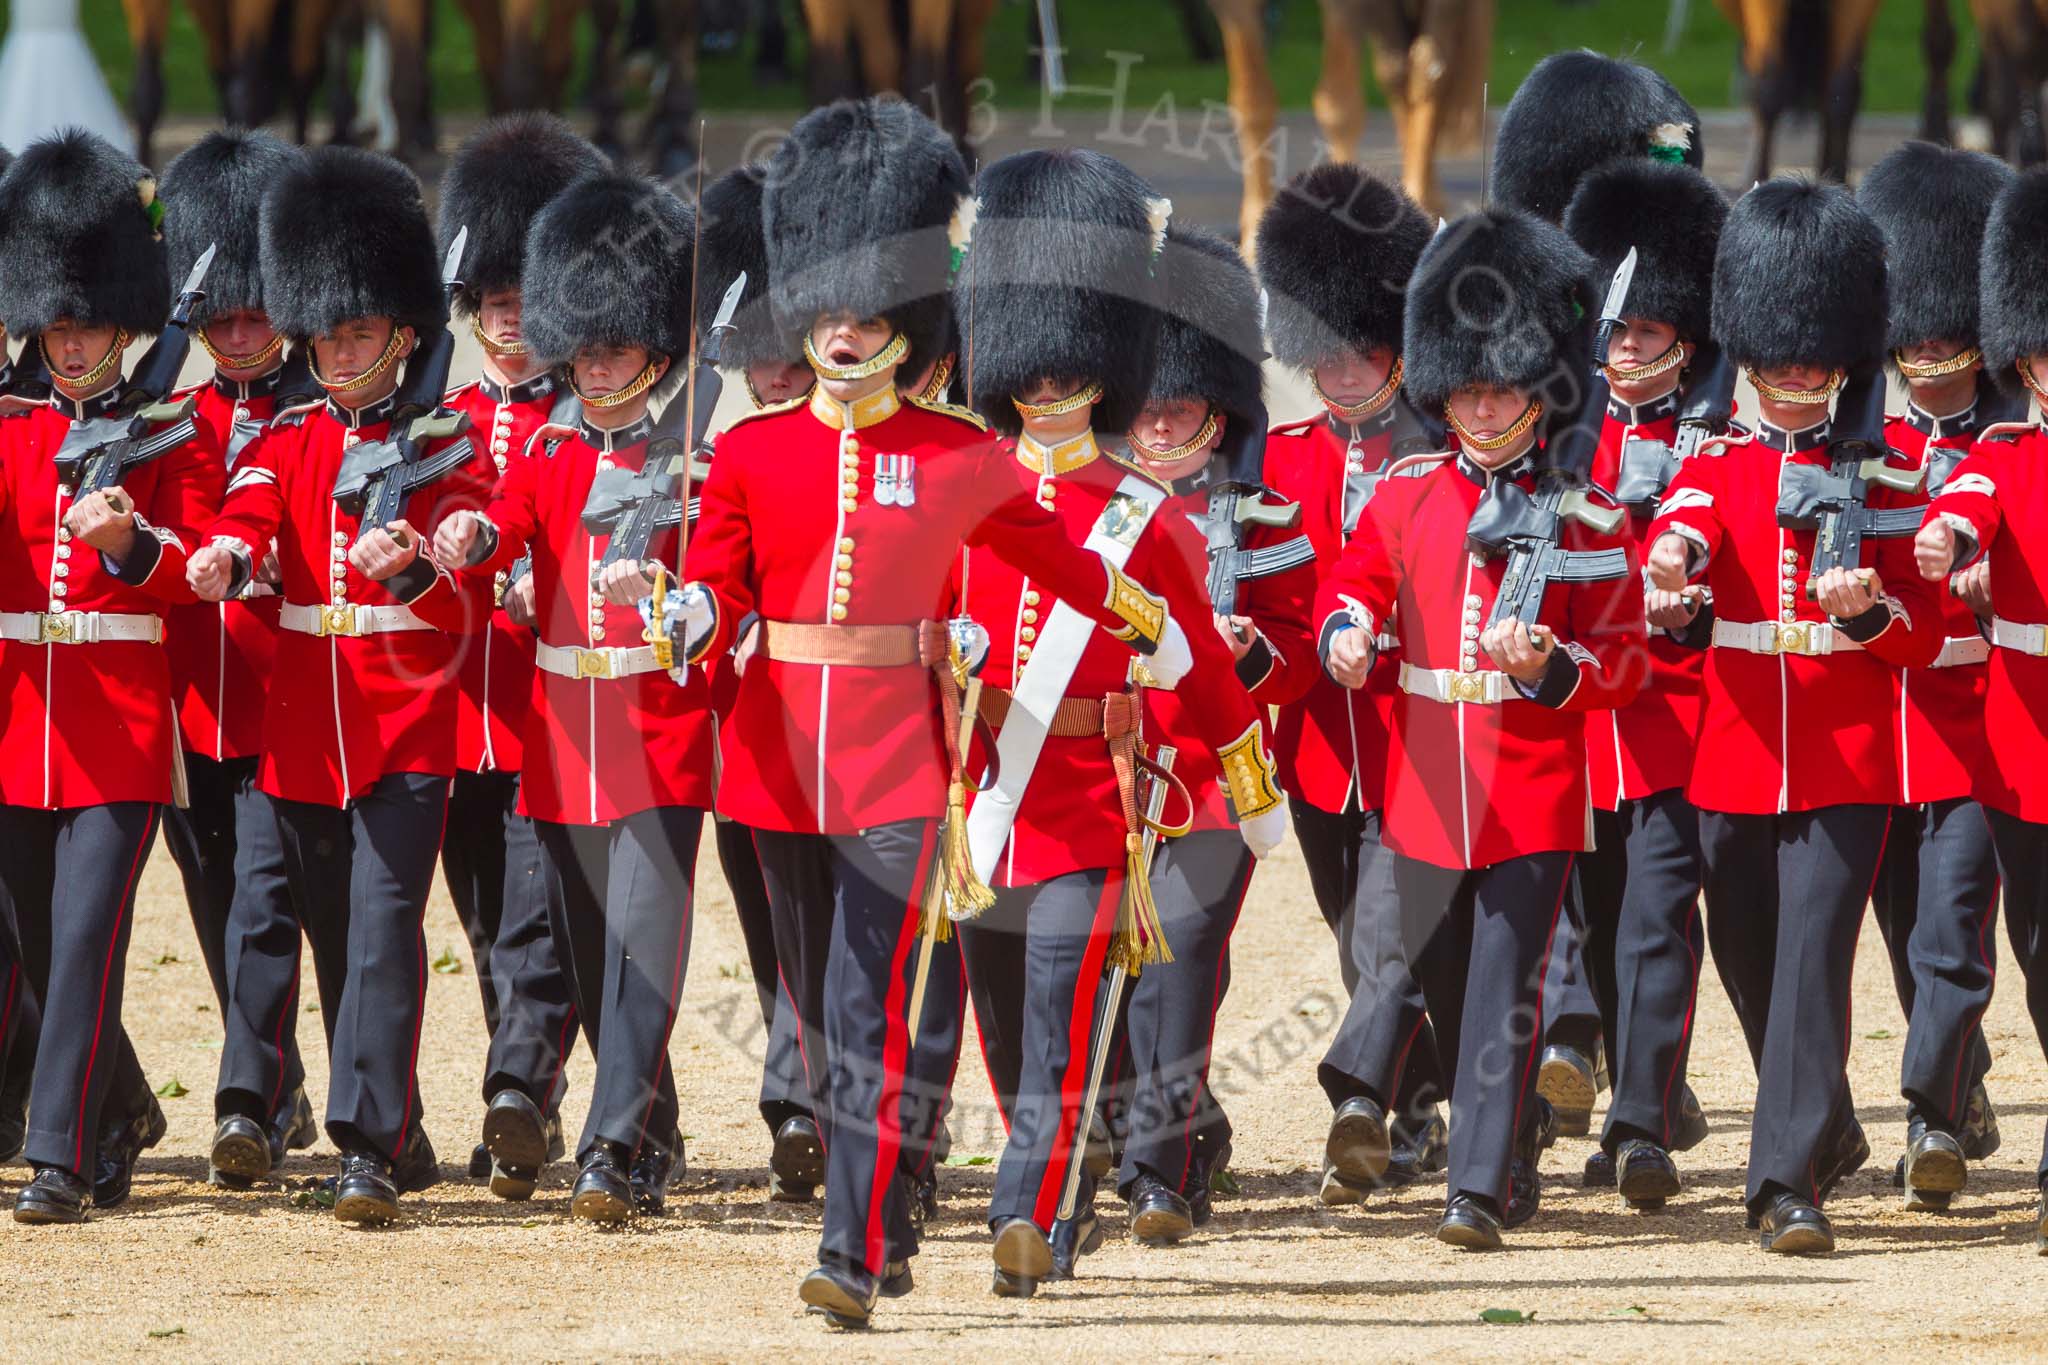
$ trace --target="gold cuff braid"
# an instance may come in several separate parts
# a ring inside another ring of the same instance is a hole
[[[1262,724],[1255,720],[1238,738],[1218,751],[1224,783],[1237,817],[1241,821],[1260,815],[1279,805],[1284,798],[1277,782],[1275,763],[1265,748]]]
[[[1116,567],[1105,563],[1111,577],[1104,605],[1126,623],[1125,628],[1112,632],[1116,639],[1127,642],[1141,640],[1145,642],[1144,652],[1149,653],[1162,637],[1167,614],[1167,605],[1164,599],[1151,593]]]

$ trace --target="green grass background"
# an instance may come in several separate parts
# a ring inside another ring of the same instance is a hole
[[[1666,0],[1500,0],[1490,75],[1491,102],[1499,106],[1533,64],[1552,51],[1581,46],[1636,58],[1663,70],[1697,106],[1722,108],[1741,102],[1734,80],[1736,37],[1711,0],[1690,0],[1688,21],[1675,51],[1663,51]],[[1106,87],[1116,74],[1109,52],[1137,52],[1142,58],[1131,70],[1127,98],[1143,110],[1170,96],[1183,112],[1225,98],[1224,68],[1192,61],[1174,9],[1166,0],[1063,0],[1061,14],[1070,83]],[[1918,45],[1922,6],[1912,0],[1889,0],[1880,8],[1865,67],[1865,108],[1898,112],[1918,110],[1923,81]],[[740,54],[703,56],[700,73],[700,106],[708,113],[788,109],[801,105],[801,35],[795,31],[796,0],[781,0],[791,19],[798,82],[762,83],[752,73],[751,39]],[[1316,0],[1274,0],[1279,22],[1272,50],[1275,81],[1285,107],[1305,108],[1319,69],[1320,20]],[[432,61],[437,107],[448,114],[476,109],[481,99],[469,29],[450,0],[440,0]],[[1025,0],[1002,0],[989,41],[989,72],[999,105],[1034,106],[1041,96],[1027,65],[1029,7]],[[170,112],[206,116],[216,107],[196,28],[181,0],[175,0],[173,27],[165,64]],[[132,65],[119,0],[82,0],[87,36],[118,97],[125,98]],[[1951,83],[1959,105],[1974,63],[1975,47],[1965,5],[1952,3],[1962,40]],[[1078,102],[1100,103],[1102,98],[1076,95]],[[8,0],[0,0],[0,20],[9,13]]]

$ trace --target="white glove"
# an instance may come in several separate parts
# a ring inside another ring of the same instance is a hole
[[[1264,859],[1284,841],[1290,825],[1288,805],[1284,797],[1279,803],[1262,813],[1239,822],[1240,835],[1255,859]]]
[[[642,598],[638,604],[638,610],[644,624],[666,636],[684,659],[694,658],[716,626],[716,607],[714,598],[701,583],[691,583],[679,589],[670,588],[660,604],[655,603],[652,598]]]
[[[1177,620],[1168,615],[1160,639],[1153,653],[1143,659],[1143,665],[1152,678],[1151,685],[1163,690],[1172,690],[1193,666],[1193,656],[1187,636]]]

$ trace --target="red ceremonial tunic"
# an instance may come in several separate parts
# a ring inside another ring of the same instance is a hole
[[[120,482],[139,516],[135,545],[118,578],[96,550],[72,539],[61,523],[73,500],[71,487],[61,481],[54,458],[76,415],[103,415],[118,401],[119,386],[81,406],[58,401],[0,421],[0,611],[12,615],[103,613],[163,616],[166,605],[194,600],[185,580],[186,559],[222,494],[221,460],[192,440],[128,472]],[[174,759],[170,667],[163,645],[139,640],[44,644],[0,639],[0,696],[5,698],[4,725],[0,725],[0,804],[58,809],[131,801],[169,803]]]
[[[286,605],[362,607],[404,605],[434,629],[323,637],[281,627],[265,716],[258,786],[281,799],[339,807],[364,794],[384,775],[404,772],[453,775],[458,637],[482,630],[489,606],[488,583],[461,582],[432,560],[429,546],[441,516],[458,507],[482,508],[496,472],[485,452],[475,451],[454,473],[409,495],[404,516],[421,539],[416,595],[401,599],[389,583],[369,581],[347,559],[359,522],[333,500],[332,491],[346,446],[386,435],[391,402],[387,400],[352,416],[331,403],[280,417],[245,451],[209,537],[241,549],[275,542]],[[446,441],[429,446],[429,456],[445,448]]]
[[[1504,681],[1506,699],[1493,704],[1445,702],[1403,691],[1397,698],[1384,826],[1387,845],[1407,856],[1448,868],[1477,868],[1538,852],[1587,850],[1591,825],[1583,713],[1628,703],[1643,683],[1646,632],[1640,577],[1633,565],[1622,579],[1551,585],[1539,616],[1577,671],[1574,679],[1562,663],[1534,689],[1543,703]],[[1316,613],[1324,643],[1345,622],[1375,631],[1392,615],[1405,662],[1412,668],[1474,674],[1498,672],[1476,642],[1505,573],[1506,557],[1475,558],[1466,548],[1466,529],[1489,478],[1509,477],[1534,489],[1529,460],[1490,476],[1460,455],[1445,459],[1423,474],[1382,481],[1342,558],[1319,588]],[[1562,546],[1579,551],[1633,546],[1625,535],[1606,536],[1578,523],[1567,523]]]
[[[1233,669],[1238,683],[1248,691],[1257,717],[1270,729],[1269,708],[1298,701],[1316,677],[1327,678],[1317,661],[1310,619],[1318,576],[1314,559],[1272,575],[1239,580],[1236,615],[1250,617],[1259,632],[1258,640]],[[1144,739],[1151,749],[1168,742],[1177,748],[1175,771],[1194,799],[1194,830],[1235,828],[1236,815],[1226,796],[1215,751],[1243,733],[1218,734],[1212,703],[1204,698],[1219,685],[1209,676],[1184,681],[1175,691],[1148,689]],[[1193,580],[1202,590],[1184,622],[1191,635],[1200,627],[1222,639],[1200,609],[1208,603],[1205,525],[1208,507],[1207,481],[1199,475],[1179,483],[1167,504],[1186,521],[1193,537],[1176,533],[1160,550],[1194,556],[1175,576]],[[1252,526],[1243,540],[1246,549],[1281,548],[1299,540],[1306,534],[1298,523],[1293,527]]]
[[[1927,516],[1947,519],[1988,555],[1991,593],[1998,618],[2023,625],[2048,626],[2048,433],[2036,424],[2015,438],[1980,439],[1951,475]],[[1982,725],[1993,740],[1980,748],[1973,793],[1981,803],[2036,824],[2048,824],[2048,656],[2031,655],[2015,648],[1993,647],[1989,664]],[[1964,563],[1971,547],[1959,544],[1958,565]]]
[[[1652,630],[1649,640],[1649,674],[1639,694],[1625,706],[1587,716],[1588,756],[1594,806],[1605,811],[1617,810],[1622,800],[1638,800],[1661,791],[1685,787],[1691,772],[1698,725],[1705,650],[1680,645],[1662,630]],[[1630,438],[1646,438],[1670,445],[1677,436],[1677,394],[1637,407],[1611,400],[1590,476],[1593,484],[1611,491],[1619,480],[1622,447]],[[1640,560],[1648,551],[1647,535],[1652,518],[1632,511],[1627,523]]]
[[[1915,571],[1911,538],[1865,538],[1861,563],[1878,571],[1885,594],[1896,604],[1891,622],[1862,648],[1818,656],[1758,653],[1716,644],[1706,664],[1700,734],[1687,797],[1701,809],[1738,814],[1770,814],[1850,803],[1893,804],[1898,790],[1893,724],[1896,666],[1926,664],[1940,645],[1939,604]],[[1826,422],[1793,434],[1767,426],[1696,456],[1674,479],[1649,533],[1651,542],[1668,531],[1684,535],[1706,559],[1696,573],[1713,593],[1717,632],[1731,623],[1823,623],[1826,614],[1805,595],[1816,532],[1778,526],[1780,468],[1790,462],[1827,466]],[[1868,496],[1871,507],[1914,505],[1925,497],[1877,487]]]
[[[456,740],[456,770],[467,772],[518,772],[522,766],[522,740],[533,690],[535,635],[532,629],[513,624],[500,603],[494,607],[487,629],[466,640],[461,663]],[[561,394],[553,375],[545,374],[508,388],[485,377],[452,391],[445,405],[470,415],[472,440],[489,454],[499,477],[526,455],[531,437],[549,420]],[[505,580],[497,577],[493,584],[493,599],[501,599]]]
[[[713,592],[717,623],[695,661],[725,653],[746,616],[809,624],[910,626],[944,618],[955,560],[963,542],[989,545],[1113,630],[1124,624],[1106,605],[1110,583],[1101,557],[1076,547],[1062,523],[1017,487],[991,437],[963,411],[879,391],[846,408],[820,390],[742,419],[722,434],[687,557],[687,575]],[[843,834],[890,821],[937,818],[944,806],[947,769],[937,688],[929,669],[814,664],[755,656],[741,675],[722,753],[719,813],[760,829]],[[877,460],[912,469],[910,506],[876,501]]]
[[[1164,599],[1188,636],[1195,661],[1171,709],[1154,710],[1149,703],[1165,694],[1149,692],[1145,743],[1171,742],[1182,747],[1174,769],[1193,795],[1206,771],[1211,787],[1217,768],[1214,751],[1241,737],[1261,717],[1234,673],[1228,648],[1211,625],[1202,541],[1170,494],[1148,520],[1123,569]],[[1046,736],[991,885],[1030,886],[1073,871],[1124,866],[1126,830],[1110,749],[1102,736]],[[962,554],[957,607],[990,632],[989,656],[981,675],[985,688],[1013,689],[1062,593],[984,545]],[[1006,467],[1002,473],[1021,496],[1052,512],[1073,546],[1084,543],[1125,477],[1151,478],[1119,458],[1101,453],[1090,434],[1045,451],[1024,443],[1005,443]],[[1065,688],[1065,697],[1094,701],[1125,691],[1132,656],[1129,648],[1099,630],[1091,633]],[[969,771],[981,772],[988,758],[976,748]],[[1165,813],[1169,821],[1181,815],[1177,801]],[[1153,714],[1168,722],[1168,728],[1152,729]]]
[[[1292,798],[1330,812],[1381,809],[1384,799],[1400,652],[1396,646],[1376,658],[1365,685],[1356,691],[1340,686],[1319,668],[1301,699],[1279,707],[1275,724],[1275,757],[1281,784]],[[1270,434],[1265,453],[1265,480],[1274,491],[1302,505],[1302,529],[1309,535],[1323,573],[1335,565],[1389,461],[1392,407],[1357,427],[1320,417],[1278,427]],[[1360,486],[1347,497],[1347,480],[1355,473]]]
[[[193,601],[170,609],[166,639],[182,745],[186,752],[217,761],[256,757],[260,752],[265,699],[271,678],[280,597],[272,584],[253,581],[240,597],[217,603]],[[249,382],[218,379],[193,389],[199,448],[224,465],[223,485],[275,411],[277,373]]]
[[[1898,799],[1903,805],[1968,797],[1983,765],[1986,736],[1984,713],[1989,660],[1898,670],[1894,728],[1901,785]],[[1910,462],[1928,468],[1927,495],[1934,499],[1975,440],[1977,409],[1946,419],[1933,418],[1913,408],[1887,422],[1886,439],[1892,450]],[[1944,638],[1972,651],[1983,647],[1977,616],[1966,603],[1942,586],[1935,587]]]
[[[615,678],[582,678],[536,669],[532,679],[521,790],[522,809],[535,820],[596,826],[657,806],[711,807],[713,726],[708,684],[700,668],[686,667],[682,686],[661,669]],[[594,587],[594,573],[609,543],[609,535],[589,535],[580,518],[599,469],[641,470],[653,422],[646,419],[609,435],[584,423],[577,436],[543,445],[507,469],[486,514],[498,532],[497,545],[476,571],[488,575],[531,552],[540,638],[552,647],[644,649],[643,624],[635,608],[607,603]],[[679,548],[676,530],[657,531],[647,553],[675,569]]]

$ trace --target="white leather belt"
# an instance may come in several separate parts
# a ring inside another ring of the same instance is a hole
[[[279,623],[285,629],[318,637],[339,636],[352,637],[394,632],[433,630],[433,626],[418,617],[405,605],[361,606],[354,605],[312,606],[287,602],[281,605]]]
[[[612,680],[664,670],[664,665],[657,660],[655,647],[605,648],[561,647],[542,642],[536,648],[536,665],[541,669],[555,675],[573,679]]]
[[[0,639],[31,644],[87,644],[109,642],[162,643],[164,622],[157,615],[89,612],[0,612]]]
[[[1470,672],[1448,669],[1426,669],[1402,662],[1399,669],[1399,686],[1404,692],[1438,702],[1495,705],[1511,698],[1520,699],[1520,693],[1511,689],[1508,675],[1500,671]]]
[[[1947,638],[1930,668],[1944,668],[1983,663],[1990,657],[1991,644],[1980,635],[1972,635]]]
[[[1740,622],[1717,619],[1714,623],[1712,641],[1714,645],[1764,655],[1792,654],[1816,657],[1838,652],[1861,652],[1863,646],[1843,633],[1830,622],[1803,621],[1787,622]]]
[[[2048,626],[2015,622],[1994,616],[1992,636],[1992,643],[1999,647],[2038,657],[2048,657]]]

